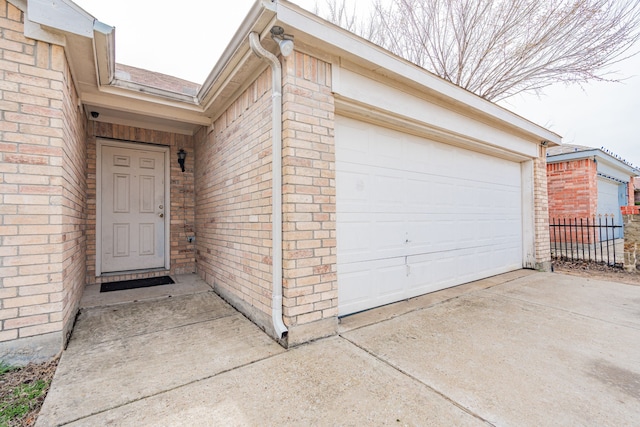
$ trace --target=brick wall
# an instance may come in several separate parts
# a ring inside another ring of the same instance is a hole
[[[252,83],[214,124],[213,131],[207,134],[204,130],[196,137],[196,198],[197,262],[199,274],[222,295],[267,331],[271,333],[272,258],[271,209],[271,166],[272,162],[271,117],[271,72],[268,68],[256,81]],[[285,323],[289,329],[288,346],[335,333],[337,328],[336,239],[335,232],[335,161],[333,137],[334,106],[330,86],[330,65],[300,53],[295,53],[283,62],[283,311]]]
[[[597,166],[594,161],[587,159],[578,160],[547,164],[547,174],[549,205],[549,218],[593,218],[597,213],[597,182],[596,178]]]
[[[536,268],[541,270],[550,271],[551,267],[551,257],[549,227],[550,210],[549,208],[551,195],[546,191],[548,183],[548,166],[546,160],[545,153],[546,149],[540,148],[540,156],[534,160],[534,218],[535,250]]]
[[[640,206],[622,206],[621,209],[622,215],[640,215]]]
[[[23,13],[5,0],[0,1],[0,303],[0,357],[18,363],[31,359],[47,358],[60,351],[75,314],[81,284],[84,278],[83,265],[85,208],[83,201],[84,172],[82,144],[83,124],[81,115],[75,106],[76,98],[63,48],[28,39],[23,36]],[[67,164],[76,161],[68,170]]]
[[[334,123],[334,106],[331,88],[331,68],[329,64],[298,51],[284,61],[283,113],[283,274],[284,278],[283,301],[283,314],[289,329],[289,346],[336,333],[338,311],[336,265],[336,205]]]
[[[62,173],[62,234],[59,238],[62,249],[61,259],[62,269],[63,292],[56,296],[61,299],[62,307],[62,320],[64,327],[64,336],[68,337],[71,333],[77,310],[83,291],[86,278],[86,231],[87,209],[87,183],[86,179],[87,167],[86,159],[87,157],[85,131],[86,121],[81,107],[78,107],[78,97],[73,84],[69,67],[65,66],[62,107],[64,120],[63,125],[64,136],[63,140]],[[40,306],[39,310],[44,313],[48,310],[54,312],[58,307],[54,304],[49,306]],[[51,314],[52,320],[57,320],[57,315]]]
[[[193,137],[184,135],[91,121],[88,126],[87,149],[87,207],[88,217],[87,230],[86,283],[90,284],[159,276],[170,274],[181,274],[195,272],[195,242],[189,243],[187,238],[194,235],[195,210],[194,199],[194,160]],[[96,143],[97,138],[102,138],[135,143],[170,146],[170,174],[171,220],[170,231],[171,241],[170,245],[171,255],[170,259],[171,267],[170,271],[160,271],[96,277],[96,164],[97,160]],[[177,153],[180,148],[186,149],[187,153],[184,174],[177,161]]]
[[[272,189],[271,169],[272,161],[271,119],[271,71],[267,70],[256,79],[214,123],[212,131],[202,130],[196,137],[195,157],[196,165],[196,256],[198,273],[208,283],[214,286],[216,291],[265,330],[274,335],[271,324],[272,268],[271,199]]]

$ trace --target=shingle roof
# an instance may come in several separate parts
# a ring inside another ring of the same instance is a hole
[[[175,77],[143,69],[122,64],[116,64],[116,72],[115,76],[117,79],[131,82],[155,88],[173,92],[185,95],[196,96],[201,85]]]

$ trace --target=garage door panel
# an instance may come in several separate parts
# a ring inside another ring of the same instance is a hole
[[[345,285],[339,288],[341,309],[351,313],[360,311],[376,306],[387,304],[404,298],[406,291],[405,287],[406,267],[403,258],[393,258],[391,259],[348,264],[339,267],[339,274]],[[362,293],[362,289],[367,289],[366,293]]]
[[[344,214],[343,219],[337,226],[337,234],[341,235],[342,242],[341,249],[338,253],[338,263],[360,262],[370,259],[380,259],[404,256],[405,236],[405,222],[393,214],[379,214],[370,211],[364,215],[356,214]]]
[[[521,169],[520,164],[344,118],[338,116],[336,130],[336,164],[339,315],[343,315],[516,269],[522,267],[522,212]]]
[[[409,288],[424,290],[431,292],[453,286],[521,268],[520,263],[506,264],[497,261],[514,248],[506,246],[489,250],[485,247],[469,248],[441,253],[422,254],[411,257],[407,261],[410,266],[410,273],[409,278],[410,284]],[[422,294],[412,292],[405,297],[412,297]]]
[[[598,214],[603,215],[609,215],[614,214],[615,217],[620,210],[619,206],[619,183],[598,177],[597,183],[598,187]]]
[[[341,177],[344,184],[340,189],[342,209],[347,212],[361,211],[369,205],[370,196],[368,191],[371,187],[369,184],[370,177],[368,172],[364,171],[354,170],[341,172]]]
[[[405,180],[401,177],[397,176],[392,176],[391,174],[379,172],[379,175],[375,175],[373,180],[375,185],[372,197],[372,202],[371,209],[377,212],[386,212],[398,210],[403,205],[404,199],[404,193],[396,191],[398,188],[402,188]]]
[[[403,151],[402,138],[399,138],[397,133],[383,130],[372,135],[373,130],[369,131],[370,136],[369,143],[370,147],[369,156],[370,160],[369,164],[391,170],[401,170],[405,169],[404,160],[407,157]]]

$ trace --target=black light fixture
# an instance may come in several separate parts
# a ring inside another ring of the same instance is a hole
[[[182,172],[185,172],[185,160],[187,153],[182,148],[178,151],[177,156],[178,154],[178,162],[181,168]]]

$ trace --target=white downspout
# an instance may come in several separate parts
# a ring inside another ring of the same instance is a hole
[[[282,278],[282,72],[281,65],[277,57],[268,51],[260,43],[257,32],[251,32],[249,36],[250,46],[253,52],[260,58],[270,63],[272,72],[272,280],[273,284],[272,297],[272,316],[273,326],[279,339],[283,338],[288,331],[283,321],[282,306],[283,283]]]

